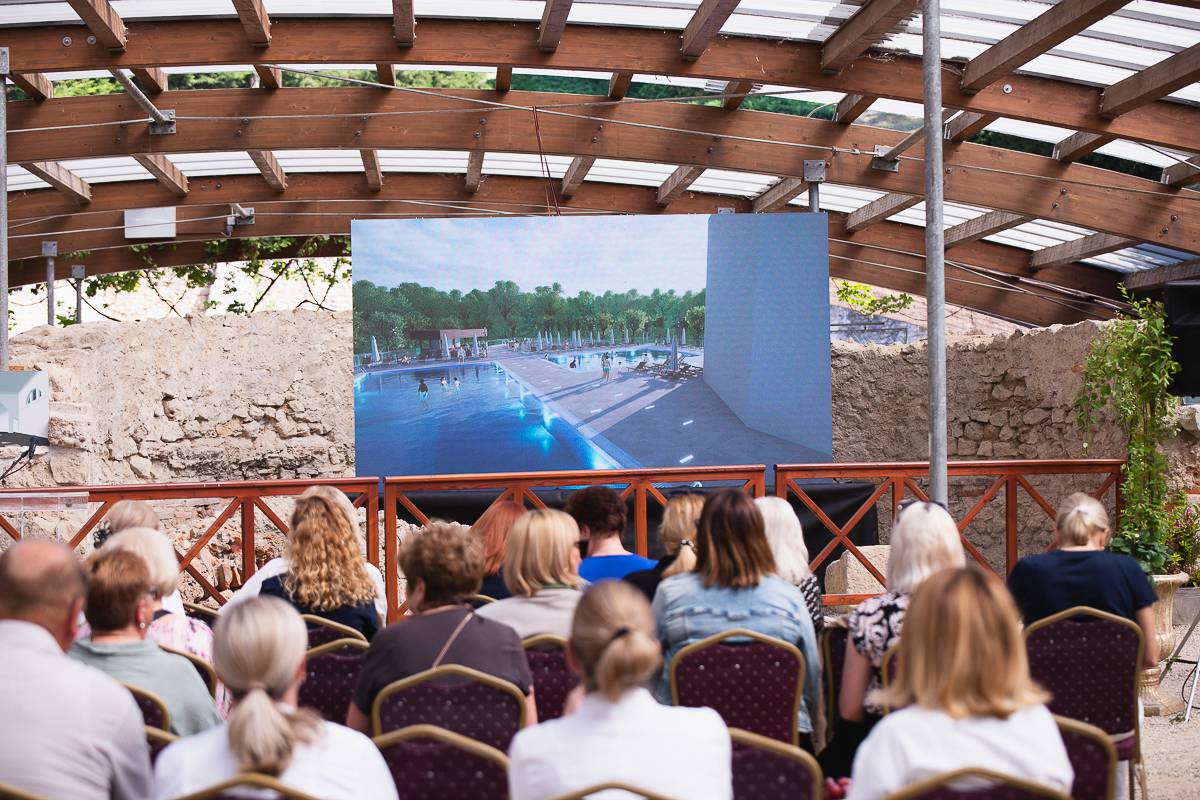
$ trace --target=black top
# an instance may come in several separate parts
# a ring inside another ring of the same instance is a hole
[[[1023,558],[1017,564],[1008,578],[1008,585],[1026,625],[1075,606],[1086,606],[1135,620],[1138,611],[1155,603],[1157,596],[1149,580],[1136,560],[1128,556],[1104,551],[1072,551],[1060,550]]]
[[[499,570],[495,573],[487,576],[483,579],[481,587],[478,593],[496,600],[508,599],[511,595],[503,579],[502,570]]]
[[[655,566],[649,569],[635,571],[627,574],[622,578],[627,582],[631,583],[643,592],[648,600],[652,601],[659,583],[663,580],[663,573],[675,560],[678,555],[669,555],[660,559]]]
[[[344,605],[332,610],[325,611],[312,609],[295,601],[286,590],[283,581],[287,574],[281,574],[267,579],[262,584],[260,594],[278,597],[290,603],[302,614],[312,614],[361,632],[369,642],[379,629],[379,618],[373,600],[355,605]]]
[[[441,663],[462,665],[513,683],[527,696],[532,686],[532,676],[520,638],[510,626],[475,615],[467,607],[407,617],[388,626],[373,640],[365,658],[354,693],[354,702],[360,711],[369,714],[377,694],[389,684],[432,668],[438,654],[468,613],[472,615],[444,656]]]

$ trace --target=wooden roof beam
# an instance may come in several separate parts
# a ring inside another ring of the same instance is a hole
[[[1104,117],[1115,117],[1133,110],[1200,80],[1200,45],[1195,45],[1134,74],[1104,90],[1101,96],[1099,112]]]
[[[745,100],[749,97],[755,86],[754,82],[746,81],[734,81],[726,84],[722,94],[729,95],[722,99],[722,107],[727,110],[735,110],[741,107]]]
[[[263,4],[263,0],[232,0],[235,9],[243,27],[248,41],[256,47],[268,47],[271,41],[271,22]]]
[[[990,211],[982,216],[962,222],[947,229],[944,234],[944,245],[947,250],[959,246],[971,243],[1030,221],[1031,217],[1004,211]]]
[[[168,90],[168,77],[163,69],[155,67],[144,67],[140,68],[132,68],[131,71],[138,80],[139,85],[146,94],[151,95],[160,94]]]
[[[465,175],[465,187],[468,192],[473,194],[478,192],[482,181],[484,160],[486,152],[482,150],[473,150],[469,152],[468,162]]]
[[[127,32],[122,19],[108,0],[66,0],[72,9],[77,13],[94,36],[99,44],[112,51],[124,51],[127,43]]]
[[[1060,142],[1055,144],[1052,157],[1057,160],[1065,162],[1077,160],[1091,153],[1109,142],[1113,141],[1115,137],[1085,132],[1077,132]]]
[[[826,72],[838,72],[879,42],[902,21],[916,10],[920,0],[867,0],[856,13],[839,26],[825,41],[822,48],[821,69]]]
[[[269,186],[277,192],[284,192],[287,188],[288,182],[287,175],[272,152],[259,150],[246,151]]]
[[[186,197],[189,191],[187,177],[166,156],[158,154],[139,154],[132,156],[140,165],[154,176],[157,181],[177,196]]]
[[[545,0],[542,17],[538,28],[537,43],[539,49],[543,52],[552,52],[556,50],[563,34],[571,8],[574,0]]]
[[[1181,262],[1138,271],[1125,275],[1123,281],[1125,287],[1132,291],[1141,292],[1149,292],[1163,289],[1167,282],[1200,279],[1200,259]]]
[[[506,92],[510,91],[512,87],[513,69],[511,66],[499,66],[496,71],[495,88],[496,92]]]
[[[377,77],[377,82],[391,86],[395,86],[396,78],[395,66],[390,63],[381,63],[376,65]]]
[[[562,198],[567,199],[572,197],[582,184],[596,159],[589,156],[576,156],[572,160],[562,179],[560,194]]]
[[[700,57],[714,38],[719,35],[721,28],[737,7],[739,0],[703,0],[690,19],[682,34],[681,55],[685,60],[692,61]]]
[[[1019,28],[969,61],[964,71],[961,87],[964,92],[977,92],[1094,24],[1127,4],[1130,0],[1063,0]]]
[[[29,96],[39,102],[53,97],[53,83],[46,75],[39,73],[12,73],[8,77]]]
[[[633,73],[626,71],[613,72],[610,79],[608,89],[608,97],[611,99],[623,99],[627,94],[633,78]]]
[[[1200,180],[1197,176],[1200,175],[1200,156],[1192,156],[1186,160],[1175,163],[1165,168],[1160,179],[1163,184],[1177,188],[1187,186]]]
[[[691,166],[686,165],[677,167],[671,175],[658,187],[656,201],[658,206],[665,207],[687,190],[693,182],[701,176],[706,168],[702,166]]]
[[[1105,233],[1097,233],[1032,252],[1030,259],[1030,268],[1035,271],[1083,260],[1107,253],[1123,249],[1137,244],[1137,240]]]
[[[58,162],[28,162],[20,165],[30,173],[48,183],[59,192],[70,199],[78,205],[85,205],[91,202],[91,196],[92,192],[90,184]]]
[[[415,43],[415,29],[416,25],[413,0],[392,0],[393,16],[393,37],[398,47],[412,47]]]
[[[849,214],[846,223],[846,230],[851,233],[887,219],[895,214],[919,204],[924,198],[920,196],[895,193],[891,193],[871,202]]]
[[[837,104],[833,118],[836,123],[847,125],[857,120],[861,115],[867,111],[877,98],[871,95],[847,94]]]
[[[753,212],[758,213],[773,211],[783,207],[807,190],[807,184],[802,177],[784,177],[753,200]]]
[[[380,192],[383,187],[383,173],[377,150],[371,149],[364,149],[360,151],[360,156],[363,163],[365,177],[368,188],[373,192]]]
[[[283,87],[283,78],[281,69],[263,64],[257,64],[253,66],[259,78],[259,84],[262,88],[271,89],[279,89]]]
[[[964,141],[971,138],[979,133],[988,125],[998,119],[999,115],[983,114],[965,111],[961,111],[945,123],[945,139],[952,141]]]

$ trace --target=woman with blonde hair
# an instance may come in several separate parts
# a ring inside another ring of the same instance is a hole
[[[1008,579],[1008,585],[1026,625],[1076,606],[1088,606],[1135,621],[1143,630],[1146,663],[1149,667],[1157,664],[1159,656],[1153,606],[1158,598],[1148,578],[1137,561],[1126,555],[1109,552],[1105,549],[1111,534],[1108,516],[1102,504],[1090,495],[1076,492],[1068,497],[1056,519],[1056,550],[1021,559],[1014,567]]]
[[[515,522],[528,511],[522,503],[510,501],[494,502],[471,527],[471,533],[479,538],[483,548],[485,567],[485,574],[479,593],[496,600],[507,598],[510,594],[502,571],[506,556],[506,543]]]
[[[777,496],[766,496],[754,499],[764,519],[764,529],[775,560],[776,575],[799,589],[804,597],[815,631],[819,635],[824,627],[824,613],[820,583],[809,567],[809,556],[800,521],[789,501]]]
[[[666,578],[692,570],[696,562],[696,546],[697,526],[704,504],[704,496],[696,494],[684,494],[672,498],[665,508],[659,531],[660,543],[665,554],[653,568],[631,572],[623,577],[642,591],[648,600],[652,600],[659,584]]]
[[[1061,792],[1069,792],[1073,781],[1073,771],[1054,718],[1044,704],[1048,696],[1031,679],[1015,608],[1001,581],[980,569],[947,569],[928,578],[914,594],[907,616],[895,683],[872,698],[876,704],[900,709],[882,719],[857,751],[848,800],[877,800],[932,775],[965,768],[980,768],[1028,780]]]
[[[379,751],[368,738],[341,725],[325,722],[309,709],[297,709],[299,689],[305,677],[306,625],[294,608],[276,598],[265,597],[248,600],[223,615],[216,626],[215,667],[220,678],[237,699],[228,722],[203,733],[180,740],[162,751],[155,764],[156,797],[163,800],[191,794],[245,772],[269,774],[294,790],[329,800],[348,800],[361,797],[395,800],[397,793],[392,777]]]
[[[169,543],[166,532],[162,530],[161,521],[151,505],[147,502],[135,500],[122,500],[113,504],[98,524],[93,534],[93,550],[99,550],[110,537],[130,528],[142,528],[156,531]],[[161,598],[162,607],[171,613],[183,616],[185,612],[181,593],[176,589]]]
[[[546,800],[603,783],[618,782],[664,796],[703,800],[731,799],[731,746],[728,731],[720,716],[712,709],[660,706],[643,685],[657,672],[662,656],[649,606],[639,590],[619,580],[601,581],[584,592],[575,612],[567,650],[568,663],[582,677],[586,695],[576,712],[519,732],[510,749],[509,785],[511,800]],[[669,741],[669,755],[662,747]]]
[[[366,571],[359,546],[356,520],[352,523],[345,507],[350,505],[344,494],[330,487],[316,486],[305,491],[297,500],[291,519],[286,550],[287,572],[269,578],[262,583],[260,594],[279,597],[291,603],[301,614],[313,614],[357,630],[370,640],[380,627],[380,617],[374,605],[377,588]]]
[[[510,597],[477,608],[477,615],[511,626],[522,639],[539,634],[550,634],[566,638],[569,634],[572,619],[580,597],[579,589],[583,582],[577,573],[580,556],[578,548],[579,530],[573,518],[561,511],[550,509],[536,509],[517,518],[507,539],[503,575]]]
[[[846,651],[838,704],[839,717],[833,739],[819,757],[826,776],[841,777],[848,775],[857,748],[883,713],[882,707],[870,700],[870,694],[882,686],[881,675],[883,659],[888,650],[899,642],[911,594],[929,576],[944,569],[962,567],[966,562],[957,525],[946,509],[934,502],[913,502],[902,509],[891,534],[886,592],[860,603],[848,617],[849,645]]]

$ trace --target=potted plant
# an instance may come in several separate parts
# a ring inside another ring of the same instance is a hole
[[[1170,393],[1171,380],[1181,367],[1172,357],[1172,338],[1167,331],[1164,305],[1149,299],[1137,300],[1125,293],[1131,312],[1105,326],[1091,348],[1083,369],[1082,386],[1074,402],[1078,423],[1088,436],[1097,427],[1100,413],[1110,407],[1125,437],[1126,453],[1121,489],[1122,507],[1117,527],[1108,549],[1135,557],[1149,576],[1160,598],[1155,609],[1160,653],[1169,655],[1174,646],[1173,601],[1175,592],[1189,577],[1178,570],[1181,558],[1171,552],[1171,493],[1168,484],[1168,463],[1161,447],[1176,434],[1179,399]],[[1159,671],[1156,666],[1143,677],[1143,694],[1148,714],[1171,712],[1157,694]]]

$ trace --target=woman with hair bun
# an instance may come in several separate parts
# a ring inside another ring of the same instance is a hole
[[[1129,556],[1105,551],[1111,533],[1107,513],[1099,501],[1083,492],[1068,496],[1056,519],[1055,550],[1027,557],[1017,563],[1009,576],[1008,585],[1026,625],[1075,606],[1086,606],[1133,620],[1143,629],[1146,665],[1156,665],[1159,657],[1153,606],[1158,596],[1137,561]]]
[[[236,701],[227,723],[178,741],[162,752],[155,763],[156,797],[163,800],[187,795],[246,772],[269,774],[295,790],[329,800],[347,800],[364,797],[394,800],[398,797],[392,777],[379,751],[368,738],[341,725],[325,722],[308,709],[297,709],[299,688],[305,677],[306,626],[297,611],[278,598],[262,597],[249,600],[224,613],[216,626],[214,650],[215,670]]]
[[[544,800],[610,782],[618,782],[661,795],[699,800],[728,800],[731,796],[731,743],[726,725],[713,709],[660,706],[642,685],[656,673],[661,662],[661,651],[648,602],[636,588],[620,581],[602,581],[585,592],[576,609],[567,651],[568,664],[582,676],[586,695],[575,713],[522,730],[510,748],[509,788],[511,800]],[[669,741],[669,752],[662,748]]]

